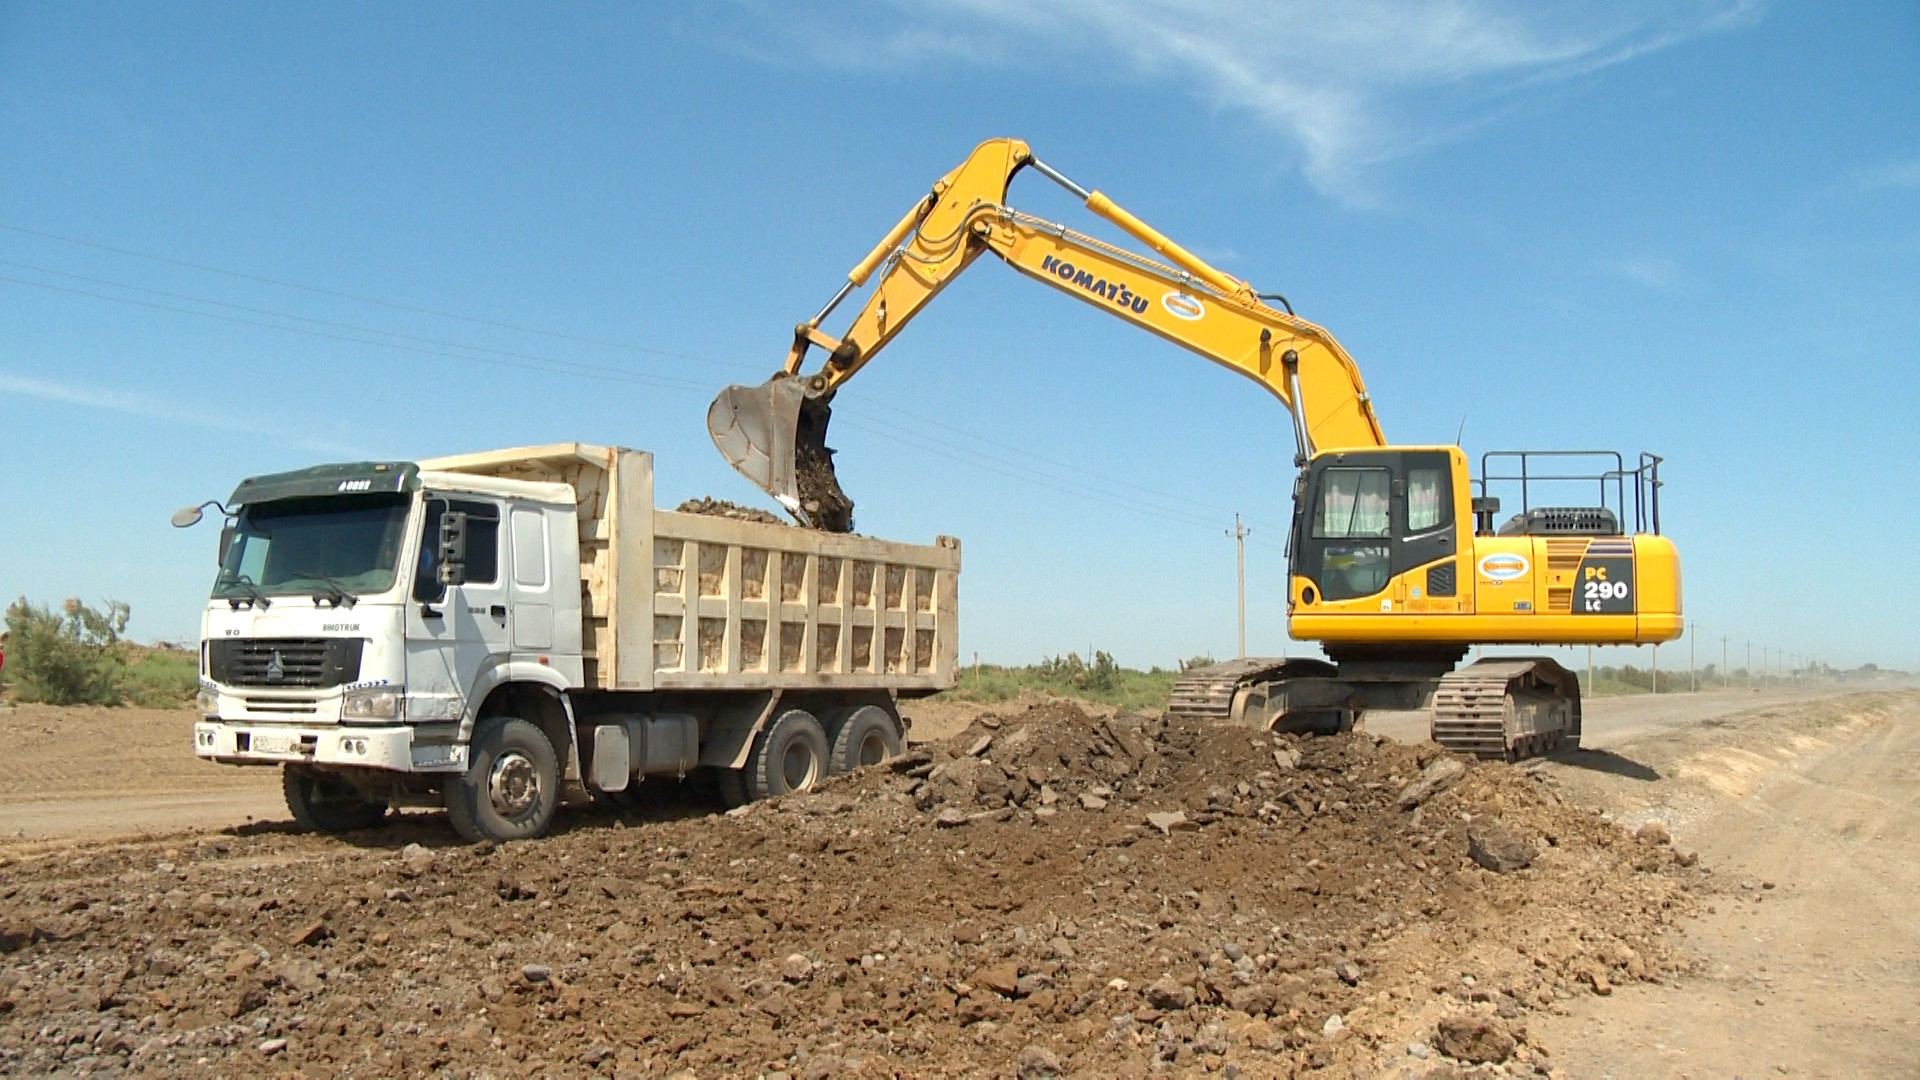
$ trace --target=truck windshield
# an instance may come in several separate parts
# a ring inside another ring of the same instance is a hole
[[[212,595],[216,598],[247,597],[251,588],[265,595],[290,595],[337,590],[355,595],[384,592],[393,584],[408,515],[410,496],[396,493],[286,499],[244,507],[240,513]]]

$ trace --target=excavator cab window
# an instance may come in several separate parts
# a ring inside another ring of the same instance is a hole
[[[1343,451],[1317,458],[1309,470],[1305,495],[1297,511],[1307,516],[1294,547],[1294,573],[1315,582],[1319,596],[1331,602],[1375,595],[1385,589],[1394,576],[1455,554],[1456,525],[1453,520],[1450,463],[1444,451]]]
[[[1428,466],[1410,466],[1407,470],[1407,527],[1409,534],[1417,534],[1441,527],[1447,523],[1449,507],[1446,502],[1447,474],[1445,468]]]
[[[1391,472],[1385,468],[1329,468],[1322,473],[1313,513],[1312,547],[1319,555],[1321,593],[1329,600],[1349,599],[1378,592],[1387,585],[1390,561],[1390,508]]]

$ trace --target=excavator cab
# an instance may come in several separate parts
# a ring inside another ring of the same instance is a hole
[[[1417,568],[1438,564],[1422,585],[1428,597],[1453,597],[1458,589],[1452,558],[1458,548],[1459,532],[1454,495],[1456,463],[1445,448],[1386,448],[1322,453],[1310,462],[1296,513],[1293,558],[1294,574],[1307,580],[1298,592],[1302,604],[1353,600],[1382,593],[1394,579]]]

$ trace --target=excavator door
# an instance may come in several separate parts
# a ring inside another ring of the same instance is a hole
[[[1323,452],[1311,464],[1305,489],[1298,504],[1293,553],[1293,575],[1309,579],[1316,594],[1307,603],[1353,601],[1382,593],[1397,576],[1455,555],[1460,535],[1454,513],[1454,463],[1445,449],[1388,449]],[[1428,596],[1443,597],[1457,595],[1452,562],[1432,568],[1421,587]]]

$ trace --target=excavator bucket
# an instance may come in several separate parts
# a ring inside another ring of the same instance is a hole
[[[708,419],[709,433],[722,456],[747,479],[764,490],[808,526],[830,532],[851,532],[853,502],[841,491],[825,439],[832,410],[824,401],[807,399],[801,379],[780,373],[759,386],[730,385],[711,404]]]

